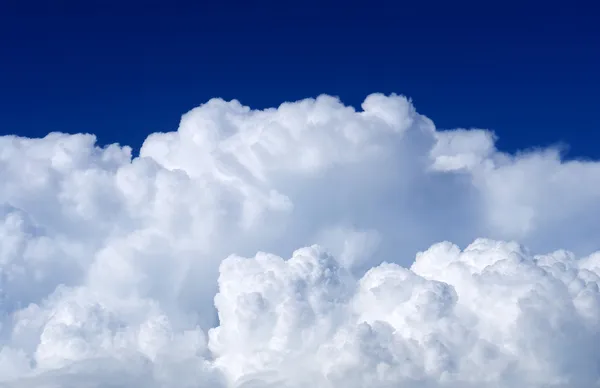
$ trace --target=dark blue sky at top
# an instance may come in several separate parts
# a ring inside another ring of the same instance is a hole
[[[499,137],[499,147],[508,151],[563,142],[569,144],[569,157],[600,157],[600,12],[593,2],[456,3],[444,2],[320,2],[164,1],[52,1],[0,0],[0,134],[42,136],[51,131],[95,133],[101,144],[117,142],[138,148],[150,132],[176,130],[181,114],[211,98],[236,99],[256,109],[326,93],[339,96],[344,103],[358,107],[366,95],[375,92],[404,94],[412,98],[417,110],[431,118],[439,128],[474,127],[493,129]]]

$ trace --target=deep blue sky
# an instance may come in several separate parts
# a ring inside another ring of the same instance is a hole
[[[340,96],[345,103],[358,106],[367,94],[377,92],[404,94],[412,98],[418,110],[434,120],[439,128],[476,127],[493,129],[500,137],[499,147],[506,150],[563,142],[570,144],[569,157],[600,157],[600,12],[592,2],[546,2],[493,6],[487,3],[408,2],[341,2],[199,1],[193,2],[141,1],[52,1],[0,0],[0,134],[14,133],[27,136],[42,136],[51,131],[96,133],[101,143],[118,142],[138,147],[149,132],[175,130],[181,114],[213,97],[234,98],[257,109],[324,93]]]

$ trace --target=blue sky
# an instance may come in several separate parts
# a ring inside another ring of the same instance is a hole
[[[261,6],[239,2],[125,2],[106,5],[101,2],[28,2],[4,1],[0,8],[0,134],[14,133],[26,136],[42,136],[51,131],[96,133],[101,143],[118,142],[138,147],[149,132],[175,130],[181,114],[213,97],[234,98],[254,108],[275,106],[286,100],[295,100],[325,93],[339,96],[345,103],[357,106],[370,92],[402,93],[412,98],[419,112],[433,119],[439,128],[476,127],[492,129],[500,136],[498,146],[507,151],[562,142],[570,145],[569,157],[599,158],[598,142],[600,89],[600,34],[594,6],[571,3],[550,8],[547,4],[503,5],[431,3],[420,5],[397,2],[369,2],[367,6],[329,2],[318,3],[260,2]]]

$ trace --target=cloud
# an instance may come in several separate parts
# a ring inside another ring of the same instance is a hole
[[[0,385],[11,387],[125,386],[172,387],[394,387],[476,387],[553,386],[592,387],[600,381],[599,329],[600,313],[600,256],[596,233],[600,226],[600,161],[563,161],[557,149],[540,149],[511,154],[495,149],[495,134],[480,129],[440,131],[403,96],[368,95],[359,111],[325,95],[260,111],[216,98],[185,114],[176,132],[150,134],[135,159],[128,146],[97,147],[94,135],[50,133],[45,138],[0,137],[0,354]]]
[[[563,252],[532,256],[516,244],[479,239],[462,251],[452,243],[440,243],[419,254],[410,269],[389,263],[379,264],[356,281],[331,257],[316,247],[297,250],[289,261],[266,253],[251,259],[231,257],[222,263],[216,304],[222,325],[210,331],[210,347],[218,365],[232,378],[244,378],[249,375],[268,372],[286,386],[346,386],[350,387],[427,386],[566,386],[591,387],[598,383],[600,352],[596,346],[600,333],[597,323],[600,318],[599,274],[580,267],[582,262]]]

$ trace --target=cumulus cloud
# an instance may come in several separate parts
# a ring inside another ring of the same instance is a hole
[[[440,131],[403,96],[372,94],[358,111],[327,95],[255,111],[238,102],[213,99],[185,114],[176,132],[149,134],[136,158],[126,145],[97,146],[94,135],[51,133],[40,139],[0,136],[0,387],[332,387],[594,387],[600,383],[600,249],[596,233],[600,228],[600,161],[563,161],[557,149],[537,149],[511,154],[496,149],[494,133],[477,129]]]

